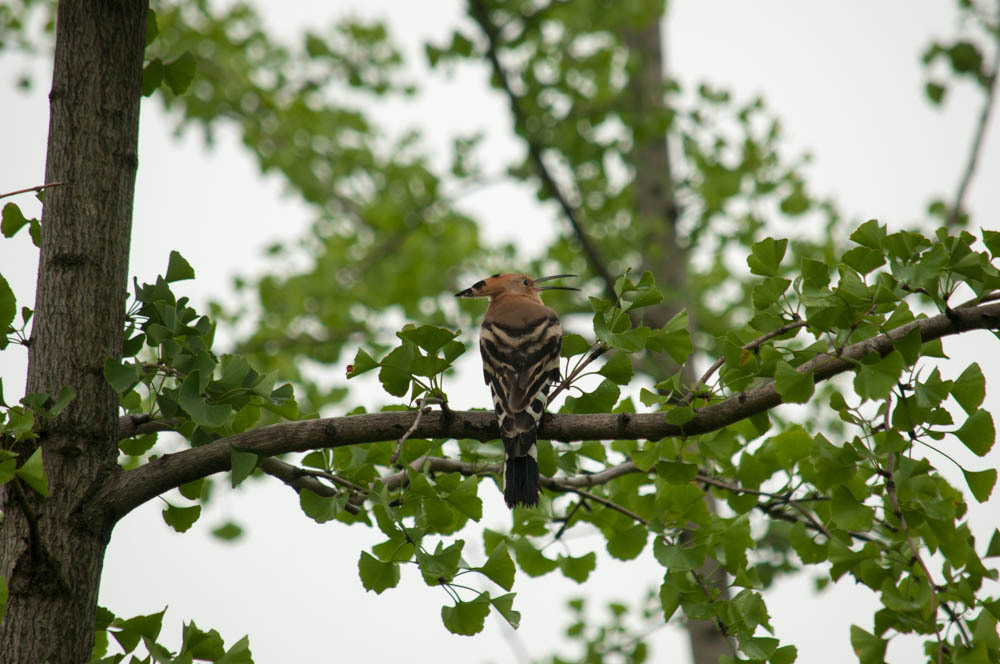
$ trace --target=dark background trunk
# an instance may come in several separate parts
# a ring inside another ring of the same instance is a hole
[[[635,219],[642,231],[643,269],[651,270],[664,296],[663,303],[646,311],[647,323],[655,327],[662,327],[681,309],[688,308],[690,329],[695,329],[693,302],[689,300],[687,280],[687,252],[678,239],[677,226],[679,211],[674,184],[664,119],[668,110],[665,100],[668,81],[665,70],[662,37],[663,16],[657,16],[642,28],[622,35],[634,64],[628,87],[636,143],[631,155],[631,164],[635,173]],[[732,646],[715,621],[688,620],[686,624],[694,664],[716,664],[721,656],[733,654]],[[728,597],[728,582],[724,570],[711,559],[698,571],[723,599]],[[641,368],[659,381],[667,376],[656,373],[663,369],[652,363],[644,363]],[[685,381],[693,386],[695,377],[690,364],[683,367]],[[714,499],[706,492],[706,501],[710,510],[714,511]]]

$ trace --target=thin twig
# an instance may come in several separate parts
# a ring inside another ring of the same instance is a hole
[[[879,305],[875,303],[873,303],[862,316],[857,319],[848,330],[844,338],[843,342],[835,346],[835,353],[836,357],[841,357],[844,349],[848,343],[851,337],[859,328],[864,321],[865,323],[865,318],[871,315],[875,312]]]
[[[922,570],[929,585],[931,596],[931,614],[937,641],[937,663],[941,664],[943,655],[944,645],[937,619],[937,611],[940,604],[934,581],[929,569],[923,559],[917,546],[910,535],[906,533],[907,527],[905,519],[896,495],[894,475],[894,465],[895,453],[889,451],[886,472],[886,494],[893,511],[899,522],[900,530],[904,535],[906,541],[912,552],[914,558]],[[887,401],[885,417],[888,421],[890,408]]]
[[[272,457],[261,460],[260,469],[264,472],[280,480],[297,493],[303,489],[307,489],[319,496],[330,498],[336,496],[338,491],[319,481],[309,470],[301,468]],[[358,514],[361,510],[349,499],[343,508],[351,514]],[[332,475],[324,478],[332,481],[339,480],[343,482],[348,482]]]
[[[404,442],[410,437],[419,425],[421,419],[424,414],[430,412],[432,403],[443,404],[442,400],[435,397],[420,398],[417,402],[418,408],[417,413],[412,424],[399,440],[390,461],[390,466],[395,466],[400,456]]]
[[[558,385],[548,397],[548,402],[551,403],[554,398],[562,391],[570,386],[580,375],[586,367],[599,357],[607,353],[610,349],[602,344],[591,350],[589,356],[578,364],[576,368]]]
[[[737,653],[731,638],[731,631],[721,617],[716,616],[714,621],[716,627],[725,640],[735,659]],[[710,589],[702,574],[695,570],[691,570],[690,574],[694,578],[705,594],[707,600],[712,604],[716,601],[713,597]]]
[[[756,351],[762,344],[771,339],[784,334],[792,330],[806,326],[807,322],[803,320],[798,320],[783,325],[741,346],[741,350]],[[696,391],[699,386],[706,385],[711,376],[724,364],[725,358],[721,355],[706,371],[694,386],[692,390],[683,400],[682,405],[688,405],[697,393]]]
[[[1000,72],[1000,45],[998,43],[991,71],[986,82],[984,104],[981,111],[973,138],[968,160],[963,174],[959,182],[953,205],[946,220],[946,224],[949,228],[956,225],[961,214],[964,200],[977,166],[990,116],[995,102],[997,77]]]
[[[558,201],[559,205],[570,224],[592,268],[604,283],[606,293],[613,302],[617,297],[614,288],[615,281],[595,246],[583,228],[577,211],[569,202],[552,175],[544,160],[543,147],[532,137],[528,135],[527,124],[527,116],[521,104],[521,98],[513,89],[505,69],[500,61],[499,54],[500,36],[498,27],[489,19],[488,10],[482,0],[470,0],[470,14],[477,23],[486,38],[486,55],[491,65],[494,74],[507,96],[516,127],[521,129],[521,133],[527,145],[529,156],[535,167],[545,189]]]
[[[952,623],[957,627],[964,642],[967,646],[970,644],[970,638],[965,628],[962,623],[962,619],[948,603],[942,603],[942,608],[948,615]]]
[[[135,413],[122,416],[118,420],[118,441],[146,434],[167,431],[178,431],[182,424],[180,418],[154,418],[151,414],[143,413]]]
[[[305,476],[322,478],[357,493],[366,493],[367,489],[351,482],[346,479],[327,471],[313,468],[298,468],[297,471],[301,476]]]
[[[800,513],[806,519],[813,529],[823,533],[828,539],[832,539],[831,533],[816,517],[788,495],[771,493],[730,484],[703,474],[699,474],[694,477],[697,481],[736,493],[741,493],[767,497],[779,503],[788,505]],[[761,506],[762,511],[767,511]]]
[[[955,309],[963,309],[977,306],[980,304],[1000,300],[1000,291],[991,291],[993,292],[985,293],[979,297],[968,300],[956,306]]]
[[[596,494],[571,486],[565,486],[554,479],[549,485],[549,488],[554,490],[574,493],[585,499],[592,501],[619,512],[643,525],[648,526],[649,524],[648,520],[620,505],[610,500]]]
[[[759,503],[754,507],[773,519],[786,521],[792,523],[801,523],[805,527],[816,532],[821,532],[813,523],[803,520],[793,514],[777,509],[775,505],[768,503]],[[863,542],[872,542],[881,543],[881,540],[865,533],[854,531],[845,531],[847,535],[856,540]]]
[[[472,462],[466,462],[440,457],[423,456],[416,459],[409,464],[409,469],[419,471],[425,468],[429,470],[448,473],[449,472],[458,473],[466,476],[473,475],[496,474],[501,472],[501,464],[484,464]],[[403,471],[384,476],[377,480],[385,486],[387,490],[391,491],[405,485],[408,481],[408,471]],[[543,484],[547,478],[542,477],[541,480]]]
[[[560,519],[556,519],[555,521],[563,521],[559,529],[555,534],[553,540],[555,541],[559,540],[568,528],[577,511],[586,503],[581,499],[575,503],[566,515],[566,516]]]
[[[758,503],[755,507],[771,517],[793,522],[798,522],[815,531],[823,533],[828,539],[832,539],[831,533],[818,519],[801,505],[801,500],[793,500],[788,496],[739,486],[727,483],[699,472],[695,477],[696,481],[721,488],[732,492],[755,495],[772,499],[773,503]],[[792,515],[776,510],[774,503],[785,504],[790,506],[804,516],[806,520],[802,521]],[[847,530],[848,535],[855,539],[863,541],[876,541],[873,537],[866,534]],[[810,500],[826,500],[826,498],[815,498]]]
[[[52,188],[66,185],[68,182],[60,181],[22,189],[1,194],[0,195],[0,199],[24,193],[37,192],[47,188]]]

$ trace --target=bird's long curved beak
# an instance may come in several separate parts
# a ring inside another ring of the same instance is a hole
[[[578,277],[574,274],[559,274],[543,277],[537,278],[533,280],[536,283],[544,282],[553,280],[561,278]]]
[[[554,275],[538,278],[534,280],[534,283],[549,281],[561,278],[566,278],[575,277],[578,275],[572,274],[560,274],[558,275]],[[560,290],[577,291],[581,290],[578,288],[562,286],[542,286],[535,289],[539,291],[552,290]]]

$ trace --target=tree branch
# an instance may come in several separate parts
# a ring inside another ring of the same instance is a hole
[[[602,505],[620,513],[645,526],[650,525],[646,519],[622,506],[608,499],[579,488],[567,488],[563,489],[556,485],[556,490],[574,493],[582,498]]]
[[[205,445],[169,454],[134,469],[121,472],[108,479],[92,503],[117,520],[142,503],[174,487],[230,468],[231,445],[266,456],[383,441],[397,441],[413,424],[413,411],[380,413],[281,423],[223,438]],[[606,439],[657,440],[667,437],[689,437],[715,431],[756,414],[770,410],[782,402],[772,381],[698,410],[694,418],[682,426],[668,424],[662,412],[635,414],[621,413],[545,415],[539,430],[539,438],[557,441],[599,440]],[[885,356],[893,350],[893,342],[918,327],[924,342],[977,329],[1000,329],[1000,301],[953,309],[946,313],[908,323],[893,330],[843,348],[840,356],[821,355],[797,368],[801,373],[811,373],[816,383],[854,369],[860,359],[873,352]],[[448,414],[433,412],[425,414],[411,435],[421,438],[442,438],[492,440],[499,438],[494,412],[485,411],[454,411]],[[598,483],[605,473],[635,472],[627,464],[573,480],[577,488]]]
[[[590,500],[620,512],[642,524],[649,525],[644,518],[609,500],[580,488],[603,485],[619,477],[633,473],[645,473],[630,460],[596,473],[587,473],[566,477],[540,477],[540,486],[554,491],[577,494],[583,499],[573,510],[577,510],[584,501]],[[831,537],[829,531],[795,499],[785,496],[748,488],[722,481],[701,472],[693,479],[696,483],[713,486],[736,493],[746,493],[773,500],[767,503],[758,503],[755,507],[772,518],[801,523],[807,528]],[[467,476],[473,475],[498,474],[502,471],[500,464],[485,464],[438,457],[423,456],[410,463],[409,467],[415,471],[426,470],[436,472],[458,473]],[[406,470],[382,477],[380,481],[392,492],[407,483],[408,477]],[[877,541],[874,536],[849,530],[850,537],[863,541]],[[778,509],[777,505],[789,505],[803,515],[801,519]],[[569,524],[569,515],[554,538],[558,540]],[[359,491],[352,500],[363,501],[363,492]]]
[[[390,466],[395,466],[402,451],[403,446],[407,438],[409,438],[418,426],[422,415],[431,411],[431,403],[443,404],[444,402],[437,398],[430,397],[417,400],[418,409],[412,425],[399,439],[395,450],[390,460]]]
[[[992,66],[985,89],[985,101],[978,120],[965,170],[959,182],[953,205],[946,220],[946,226],[954,227],[957,223],[962,212],[963,202],[977,166],[990,116],[995,102],[997,78],[1000,73],[1000,44],[998,44]]]
[[[822,532],[829,540],[832,536],[827,528],[821,523],[796,500],[789,495],[779,494],[743,487],[726,482],[700,472],[694,479],[698,482],[717,487],[734,493],[747,494],[770,498],[777,504],[788,505],[800,513],[808,521],[807,526],[811,526],[815,531]]]
[[[0,199],[24,193],[34,192],[38,192],[46,188],[49,188],[67,185],[67,182],[60,181],[58,182],[53,182],[4,193],[0,194]]]
[[[260,465],[262,471],[278,479],[298,493],[302,488],[307,489],[320,496],[327,497],[334,497],[339,492],[320,481],[317,477],[308,471],[273,457],[263,459]],[[349,513],[359,513],[358,507],[349,502],[344,507]],[[322,476],[336,483],[347,482],[340,478],[324,473]],[[348,481],[349,489],[356,488]]]
[[[149,414],[129,414],[119,418],[118,427],[118,441],[137,436],[164,431],[172,431],[177,429],[180,425],[180,421],[175,419],[153,419]]]
[[[528,132],[527,116],[523,108],[520,96],[514,91],[499,57],[500,36],[498,27],[492,23],[487,8],[481,0],[470,0],[470,14],[479,26],[486,39],[486,55],[493,70],[494,75],[507,96],[516,127],[520,128],[528,150],[529,156],[545,189],[557,200],[594,272],[604,281],[606,295],[613,301],[618,300],[614,289],[615,279],[607,267],[598,250],[582,227],[578,212],[563,193],[544,161],[543,148]]]
[[[427,470],[435,472],[458,473],[466,476],[484,474],[497,474],[501,472],[501,464],[488,464],[463,461],[440,457],[423,456],[416,459],[409,464],[409,468],[415,471]],[[390,491],[394,490],[408,483],[408,472],[404,470],[379,478],[383,485]],[[543,484],[546,478],[541,478]]]

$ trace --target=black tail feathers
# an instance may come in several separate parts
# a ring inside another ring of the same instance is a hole
[[[519,505],[527,507],[538,505],[539,479],[539,470],[536,460],[531,456],[525,455],[523,456],[508,456],[505,463],[504,484],[504,496],[506,504],[510,508]]]

